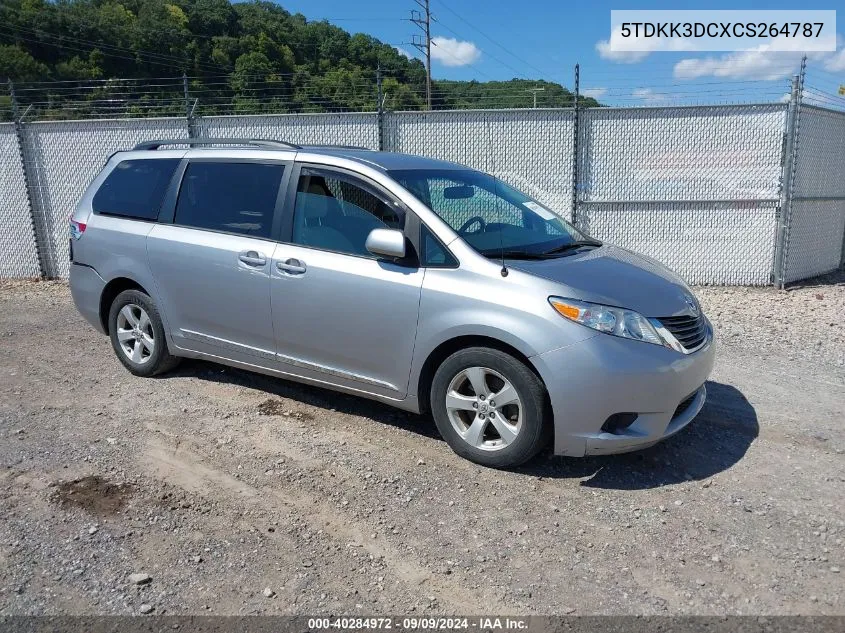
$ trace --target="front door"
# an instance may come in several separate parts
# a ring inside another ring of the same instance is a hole
[[[173,341],[178,347],[252,363],[268,365],[274,363],[275,351],[270,300],[270,281],[271,259],[277,243],[270,239],[285,165],[277,162],[197,160],[189,163],[184,174],[172,223],[158,223],[146,238],[149,260]]]
[[[400,398],[406,395],[415,339],[421,288],[424,271],[417,266],[381,260],[368,253],[364,242],[373,228],[403,228],[406,212],[401,205],[371,183],[340,171],[303,167],[298,178],[292,225],[284,242],[277,246],[271,272],[271,298],[278,361],[292,372],[314,380],[332,383],[385,396]]]

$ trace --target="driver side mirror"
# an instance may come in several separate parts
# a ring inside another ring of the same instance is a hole
[[[366,250],[376,256],[395,259],[400,259],[404,257],[406,253],[405,244],[405,238],[403,232],[395,229],[378,228],[372,230],[367,237],[365,244]]]

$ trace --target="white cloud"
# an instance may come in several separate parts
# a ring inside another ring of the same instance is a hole
[[[432,37],[431,57],[446,66],[462,66],[471,64],[477,61],[481,56],[481,52],[474,43],[467,41],[462,41],[452,38],[438,37]]]
[[[611,50],[611,44],[610,40],[601,40],[596,43],[595,47],[601,58],[618,63],[638,63],[647,57],[650,53],[647,51],[615,51]],[[616,33],[615,30],[611,37]]]
[[[734,52],[720,57],[689,58],[681,60],[674,66],[673,73],[674,77],[680,79],[693,79],[710,76],[718,78],[772,80],[787,78],[795,72],[800,64],[802,53],[780,52],[773,52],[762,50]]]
[[[611,61],[628,64],[637,63],[643,60],[655,51],[673,51],[684,45],[684,41],[678,38],[647,38],[643,36],[622,38],[621,26],[617,26],[612,30],[610,38],[606,40],[601,40],[596,43],[595,47],[601,58]],[[619,50],[624,48],[635,48],[640,50]]]
[[[838,51],[829,55],[824,61],[824,66],[827,71],[836,72],[845,71],[845,37],[839,35],[837,39],[837,47]]]
[[[712,77],[734,79],[777,80],[789,78],[798,71],[804,51],[799,50],[789,51],[771,51],[771,44],[764,44],[753,50],[734,52],[718,56],[683,59],[674,66],[673,75],[679,79],[696,79],[702,77]],[[829,71],[845,70],[845,38],[838,34],[839,52],[814,52],[806,53],[808,60],[821,64]],[[798,41],[795,46],[801,46]]]
[[[595,87],[593,88],[587,88],[580,91],[583,96],[598,99],[602,97],[607,93],[608,89],[605,87]]]
[[[636,98],[642,100],[644,104],[654,106],[666,104],[668,102],[667,95],[663,94],[657,93],[651,88],[641,88],[633,90],[632,95]]]
[[[778,50],[772,50],[771,40],[767,40],[755,49],[701,57],[683,59],[674,66],[674,77],[681,79],[692,79],[709,76],[722,78],[774,80],[788,78],[797,71],[802,56],[806,54],[809,60],[819,63],[828,71],[837,72],[845,70],[845,36],[837,34],[837,52],[806,52],[800,49],[802,41],[778,39]],[[595,47],[600,57],[609,61],[626,64],[639,63],[654,52],[667,52],[676,51],[684,45],[684,41],[676,38],[622,38],[621,27],[615,27],[609,39],[597,41]],[[622,42],[629,47],[636,40],[639,51],[618,50]],[[616,45],[617,50],[611,50],[612,43]],[[785,47],[794,47],[794,50],[784,50]]]
[[[779,98],[779,102],[782,103],[788,103],[791,99],[791,94],[790,92],[786,92]]]
[[[407,50],[403,48],[398,46],[394,46],[395,50],[401,55],[409,59],[413,59],[414,56]]]

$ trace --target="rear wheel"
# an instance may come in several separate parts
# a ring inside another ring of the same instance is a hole
[[[112,345],[119,360],[132,373],[139,376],[150,376],[167,371],[175,367],[179,359],[169,354],[161,319],[153,300],[144,292],[134,289],[121,292],[113,301],[109,315],[109,332]]]
[[[518,359],[502,351],[490,348],[476,347],[458,351],[444,361],[434,376],[431,393],[431,410],[440,433],[456,453],[476,463],[496,468],[508,468],[520,465],[535,456],[547,443],[549,436],[545,388],[537,376]]]

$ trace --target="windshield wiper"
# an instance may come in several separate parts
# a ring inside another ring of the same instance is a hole
[[[544,256],[552,255],[587,246],[597,247],[602,246],[602,243],[594,240],[581,240],[568,243],[543,252],[541,255]]]
[[[545,259],[546,255],[543,253],[534,253],[522,250],[491,250],[480,253],[488,258],[521,259]]]
[[[490,258],[521,259],[525,260],[534,259],[538,260],[551,258],[555,255],[571,250],[582,247],[589,246],[597,247],[603,244],[593,240],[586,240],[584,241],[578,241],[566,244],[547,251],[539,252],[534,252],[518,249],[505,250],[491,249],[480,252],[483,256]]]

